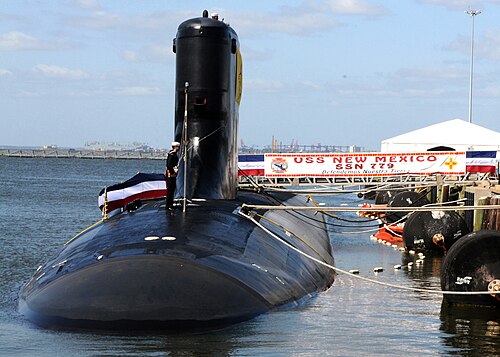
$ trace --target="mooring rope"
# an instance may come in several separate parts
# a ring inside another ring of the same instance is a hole
[[[90,226],[86,228],[67,241],[64,245],[65,246],[67,245],[81,235],[99,224],[105,221],[103,220],[105,219],[101,219]]]
[[[285,188],[272,187],[266,186],[266,190],[272,191],[283,192],[288,192],[305,195],[312,194],[317,195],[315,196],[330,195],[346,194],[355,193],[361,193],[363,194],[375,192],[391,190],[392,191],[401,191],[410,189],[425,188],[436,185],[436,182],[425,184],[420,183],[419,185],[404,187],[399,187],[404,183],[386,183],[377,188],[363,189],[337,189],[334,187],[330,187],[328,186],[316,189],[306,190],[308,189],[300,189],[296,190]],[[361,184],[350,184],[342,184],[342,186],[350,187],[361,186]],[[390,187],[394,185],[397,187]]]
[[[331,218],[335,219],[352,223],[362,223],[373,222],[378,220],[378,218],[371,218],[363,220],[352,220],[340,217],[327,212],[322,212],[321,207],[314,199],[311,195],[307,196],[308,201],[310,200],[315,206],[319,208],[318,212],[319,212]]]
[[[352,234],[358,234],[367,233],[376,232],[380,230],[380,227],[378,227],[371,229],[367,230],[351,231],[335,232],[333,233],[342,234],[347,234],[345,235]]]
[[[345,274],[358,279],[368,282],[396,289],[416,292],[429,293],[443,295],[493,295],[500,294],[500,291],[448,291],[418,288],[409,287],[383,282],[368,278],[343,270],[316,258],[304,252],[290,244],[256,221],[249,213],[245,213],[239,210],[238,213],[249,220],[279,242],[307,258],[335,271],[335,272]]]
[[[376,232],[380,229],[380,226],[366,230],[357,230],[342,232],[334,232],[340,234],[356,234]],[[324,211],[323,208],[312,199],[312,196],[308,195],[316,206],[317,207],[316,211],[335,219],[339,219],[341,218],[331,214]],[[414,212],[411,209],[408,213],[396,221],[391,224],[395,225],[403,221]],[[365,209],[368,211],[372,211],[370,207],[359,207],[358,211]],[[334,226],[346,228],[354,228],[357,226],[350,226],[334,225]],[[452,201],[443,204],[455,203],[465,200],[460,198],[460,200]],[[432,203],[421,207],[433,207],[437,205]],[[346,220],[354,223],[363,222],[363,221]],[[378,219],[370,219],[365,222],[374,222]],[[294,208],[290,208],[290,206],[279,206],[282,207],[288,207],[289,210],[294,210]],[[254,207],[253,205],[247,205],[243,204],[244,207]],[[328,225],[332,225],[327,222],[325,223]],[[345,211],[340,209],[337,211]],[[262,207],[260,206],[254,206],[257,207]],[[344,218],[340,220],[345,220]],[[348,210],[352,211],[353,209]],[[396,211],[400,211],[399,209]]]
[[[404,237],[400,234],[393,231],[389,226],[390,225],[384,224],[384,228],[388,231],[393,235],[397,237],[403,238],[401,237]]]
[[[456,211],[477,210],[500,209],[500,205],[487,205],[465,206],[434,206],[430,207],[426,206],[418,207],[385,207],[381,208],[369,207],[323,207],[319,210],[318,207],[304,206],[280,206],[244,204],[241,206],[247,209],[268,210],[282,210],[311,211],[343,212],[356,212],[360,211],[381,212],[399,212],[430,211]]]
[[[281,228],[285,231],[285,234],[290,234],[300,241],[319,256],[323,259],[324,259],[320,253],[306,241],[293,232],[286,228],[284,226],[277,222],[271,219],[259,214],[254,214],[257,216]]]

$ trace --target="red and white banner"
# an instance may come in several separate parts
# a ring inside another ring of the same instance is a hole
[[[98,197],[98,206],[103,212],[105,196],[107,197],[107,211],[108,213],[116,209],[120,208],[137,199],[144,200],[165,197],[166,195],[166,186],[165,175],[153,173],[151,174],[143,173],[139,173],[124,182],[110,186],[101,190]]]
[[[464,174],[466,170],[466,152],[425,152],[421,153],[354,153],[296,154],[292,153],[286,154],[265,154],[264,163],[266,177],[328,177],[367,176],[391,176],[412,174],[417,175],[443,174],[452,175]]]

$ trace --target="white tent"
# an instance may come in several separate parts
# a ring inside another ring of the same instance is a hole
[[[460,119],[453,119],[400,135],[392,138],[386,139],[381,142],[381,152],[423,152],[438,147],[443,147],[455,149],[457,151],[500,151],[500,133],[479,126]]]

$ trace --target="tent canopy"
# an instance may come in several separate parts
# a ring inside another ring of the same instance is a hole
[[[422,152],[439,147],[443,147],[447,150],[453,149],[457,151],[469,151],[473,150],[480,151],[484,151],[493,150],[500,151],[500,133],[479,126],[460,119],[453,119],[400,135],[392,138],[386,139],[381,142],[381,152]]]

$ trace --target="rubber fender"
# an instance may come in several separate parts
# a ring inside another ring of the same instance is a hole
[[[500,231],[484,230],[468,234],[457,241],[450,249],[444,259],[441,272],[441,288],[445,291],[488,291],[488,286],[496,280],[500,279]],[[459,305],[463,304],[496,307],[500,307],[500,296],[484,295],[444,295],[445,301],[451,304]]]
[[[390,207],[420,207],[430,203],[425,197],[426,193],[420,193],[413,191],[402,191],[397,193],[393,198],[389,200],[388,205]],[[388,223],[392,223],[402,219],[409,212],[388,212],[386,218]]]
[[[413,250],[434,251],[443,254],[461,237],[471,232],[466,223],[460,215],[453,211],[418,211],[410,215],[405,223],[403,231],[403,240],[405,245],[408,250]]]
[[[398,191],[385,190],[383,191],[378,191],[375,196],[375,204],[386,204],[396,195]]]

